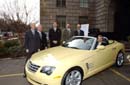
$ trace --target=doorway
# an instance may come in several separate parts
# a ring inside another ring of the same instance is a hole
[[[130,35],[130,0],[116,0],[116,7],[115,5],[116,9],[115,7],[114,21],[114,33],[118,35],[118,38],[122,40],[126,40],[128,38],[126,37]]]

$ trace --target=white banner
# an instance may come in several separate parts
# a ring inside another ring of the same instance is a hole
[[[84,36],[88,36],[89,30],[89,24],[81,24],[81,30],[84,31]]]

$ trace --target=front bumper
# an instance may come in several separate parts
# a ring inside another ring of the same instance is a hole
[[[61,85],[61,80],[62,80],[61,76],[59,76],[49,75],[49,76],[45,74],[40,72],[40,67],[39,70],[36,72],[35,73],[30,71],[26,65],[26,69],[25,67],[26,71],[26,73],[28,82],[32,84],[33,85]]]

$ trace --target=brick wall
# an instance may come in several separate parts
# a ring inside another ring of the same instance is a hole
[[[114,30],[114,15],[113,14],[115,10],[114,7],[115,4],[110,2],[112,1],[110,0],[96,0],[95,4],[96,3],[95,9],[96,11],[96,26],[95,27],[100,29],[100,31],[105,32],[113,32]]]
[[[79,22],[79,16],[88,16],[88,23],[90,24],[90,28],[98,28],[101,30],[99,31],[106,32],[113,32],[113,21],[112,23],[113,18],[112,14],[108,14],[112,12],[108,10],[110,9],[108,8],[111,1],[112,0],[89,0],[89,7],[87,8],[80,8],[80,6],[79,1],[81,0],[65,0],[67,1],[66,3],[66,7],[64,8],[57,8],[56,5],[56,0],[39,0],[41,1],[40,6],[40,19],[41,23],[47,31],[50,26],[51,28],[53,22],[56,20],[56,16],[59,15],[65,15],[66,17],[66,22],[71,24],[73,29],[74,28],[75,28],[77,23]]]
[[[97,28],[101,29],[99,30],[105,32],[106,30],[106,10],[104,2],[105,4],[105,0],[96,0],[96,8],[95,6],[96,14],[96,28]]]
[[[88,16],[88,9],[86,8],[80,8],[79,0],[66,0],[66,7],[64,8],[57,8],[56,5],[56,0],[39,0],[41,1],[40,8],[40,21],[42,25],[43,25],[46,30],[51,27],[53,22],[56,20],[56,16],[59,15],[65,15],[66,17],[66,22],[71,24],[73,29],[74,28],[75,28],[77,23],[79,22],[79,16]],[[91,17],[90,20],[92,19]]]

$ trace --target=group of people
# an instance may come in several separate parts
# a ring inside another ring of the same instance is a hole
[[[25,33],[25,45],[26,51],[28,54],[28,58],[30,58],[32,54],[41,50],[43,50],[47,48],[48,48],[48,44],[47,40],[46,35],[43,31],[43,29],[42,25],[38,25],[36,28],[35,23],[31,23],[30,26],[31,29]],[[66,30],[65,28],[62,32],[61,29],[58,28],[58,26],[57,22],[53,22],[53,25],[51,29],[49,29],[49,47],[53,47],[58,46],[61,44],[61,41],[65,41],[69,39],[73,36],[84,36],[84,32],[81,29],[81,25],[79,24],[77,24],[77,28],[74,32],[71,28],[70,24],[67,24],[66,26]]]
[[[26,51],[26,52],[28,55],[27,60],[31,57],[33,53],[37,52],[46,48],[47,48],[47,42],[46,35],[43,31],[42,25],[38,25],[36,28],[35,23],[31,23],[30,26],[31,29],[26,32],[25,35],[25,40],[24,44]]]
[[[62,30],[58,28],[58,26],[57,22],[53,22],[53,25],[51,29],[49,29],[49,46],[48,45],[47,37],[45,33],[44,31],[43,33],[43,27],[40,23],[36,28],[36,24],[35,23],[31,23],[30,26],[30,30],[28,30],[25,34],[25,39],[24,46],[26,50],[27,56],[26,61],[27,63],[27,61],[32,55],[33,54],[37,52],[48,48],[49,47],[53,47],[58,46],[61,44],[61,41],[65,41],[69,39],[73,36],[84,36],[84,32],[80,29],[81,27],[81,25],[79,24],[77,24],[77,30],[73,31],[71,28],[70,24],[67,24],[66,27],[67,28],[62,31],[60,31]],[[25,68],[24,70],[24,75],[25,73],[24,77],[26,77]]]

